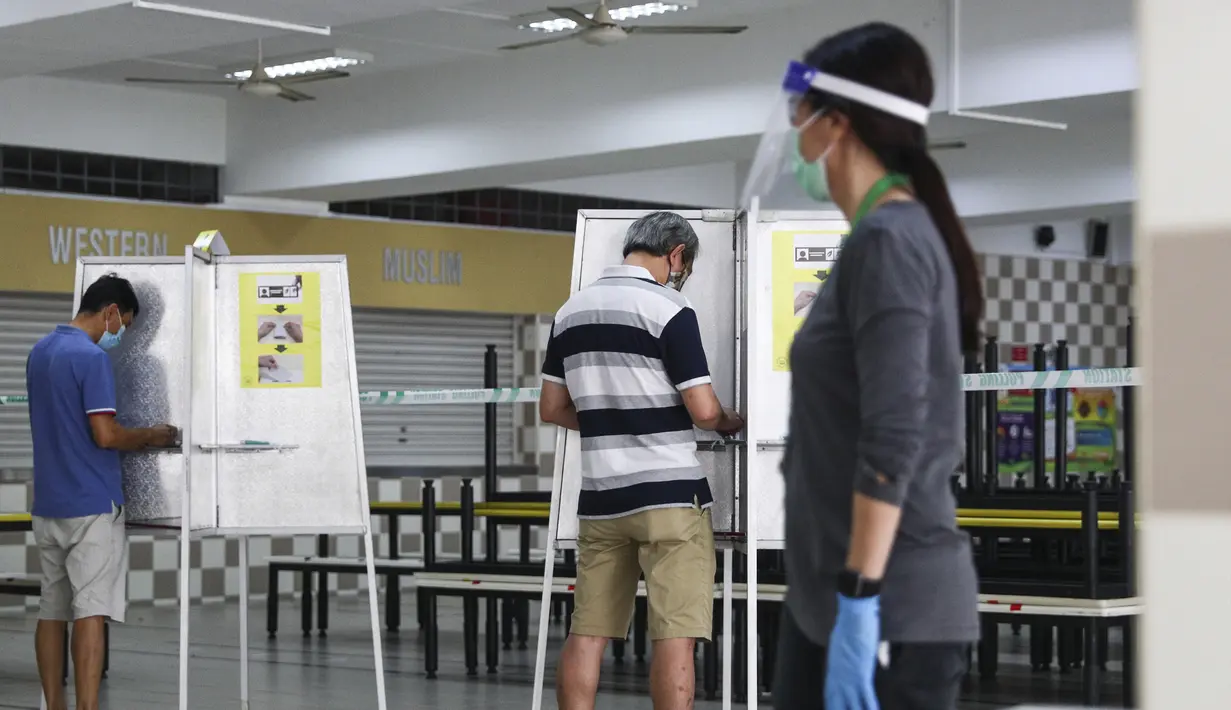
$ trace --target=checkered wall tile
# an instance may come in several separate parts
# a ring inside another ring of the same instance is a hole
[[[986,313],[985,332],[990,337],[996,337],[1001,343],[1000,359],[1007,362],[1012,345],[1053,344],[1062,338],[1069,343],[1069,365],[1076,367],[1107,367],[1123,365],[1126,355],[1126,332],[1131,306],[1132,268],[1082,260],[1063,260],[1032,257],[987,255],[980,257],[980,265],[985,276]]]

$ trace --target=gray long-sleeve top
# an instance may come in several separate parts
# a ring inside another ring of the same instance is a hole
[[[854,491],[900,507],[903,514],[881,590],[883,640],[899,642],[958,642],[978,639],[977,582],[968,537],[956,527],[956,503],[949,484],[961,454],[963,431],[958,295],[951,259],[924,205],[913,202],[888,202],[866,216],[848,238],[835,267],[822,287],[791,348],[792,386],[788,443],[784,458],[788,608],[800,627],[814,643],[827,644],[836,608],[836,580],[845,563],[849,545]]]

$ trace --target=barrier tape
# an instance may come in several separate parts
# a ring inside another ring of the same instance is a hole
[[[361,392],[359,396],[361,404],[417,405],[472,404],[538,402],[540,395],[540,388],[529,388],[462,389],[454,390],[382,391]]]
[[[968,374],[962,376],[962,390],[970,391],[1101,388],[1137,386],[1141,383],[1141,368],[1102,368],[1097,369],[1032,372],[1003,372]],[[378,405],[394,405],[499,404],[537,402],[540,396],[540,387],[520,388],[388,391],[371,391],[358,393],[361,404]],[[27,404],[28,398],[23,395],[0,396],[0,405]]]
[[[1135,368],[1108,368],[1077,370],[1014,372],[1002,372],[967,374],[962,376],[963,391],[1062,389],[1099,388],[1137,386],[1141,384],[1142,369]]]

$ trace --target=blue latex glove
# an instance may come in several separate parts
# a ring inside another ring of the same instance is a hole
[[[852,599],[839,594],[836,621],[829,640],[824,698],[826,710],[878,710],[879,706],[875,694],[874,681],[880,637],[879,597]]]

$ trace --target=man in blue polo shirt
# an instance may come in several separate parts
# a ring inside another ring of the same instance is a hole
[[[72,649],[78,710],[97,710],[104,649],[104,623],[107,618],[124,621],[127,559],[119,452],[174,445],[178,431],[169,425],[146,429],[127,429],[116,422],[116,390],[108,351],[120,344],[123,333],[139,312],[138,300],[128,280],[107,274],[90,286],[82,296],[78,314],[69,325],[61,325],[34,346],[27,361],[27,387],[34,452],[33,530],[40,553],[43,580],[36,640],[37,662],[48,710],[68,710],[61,681],[65,660],[62,642],[68,621],[73,620]]]

